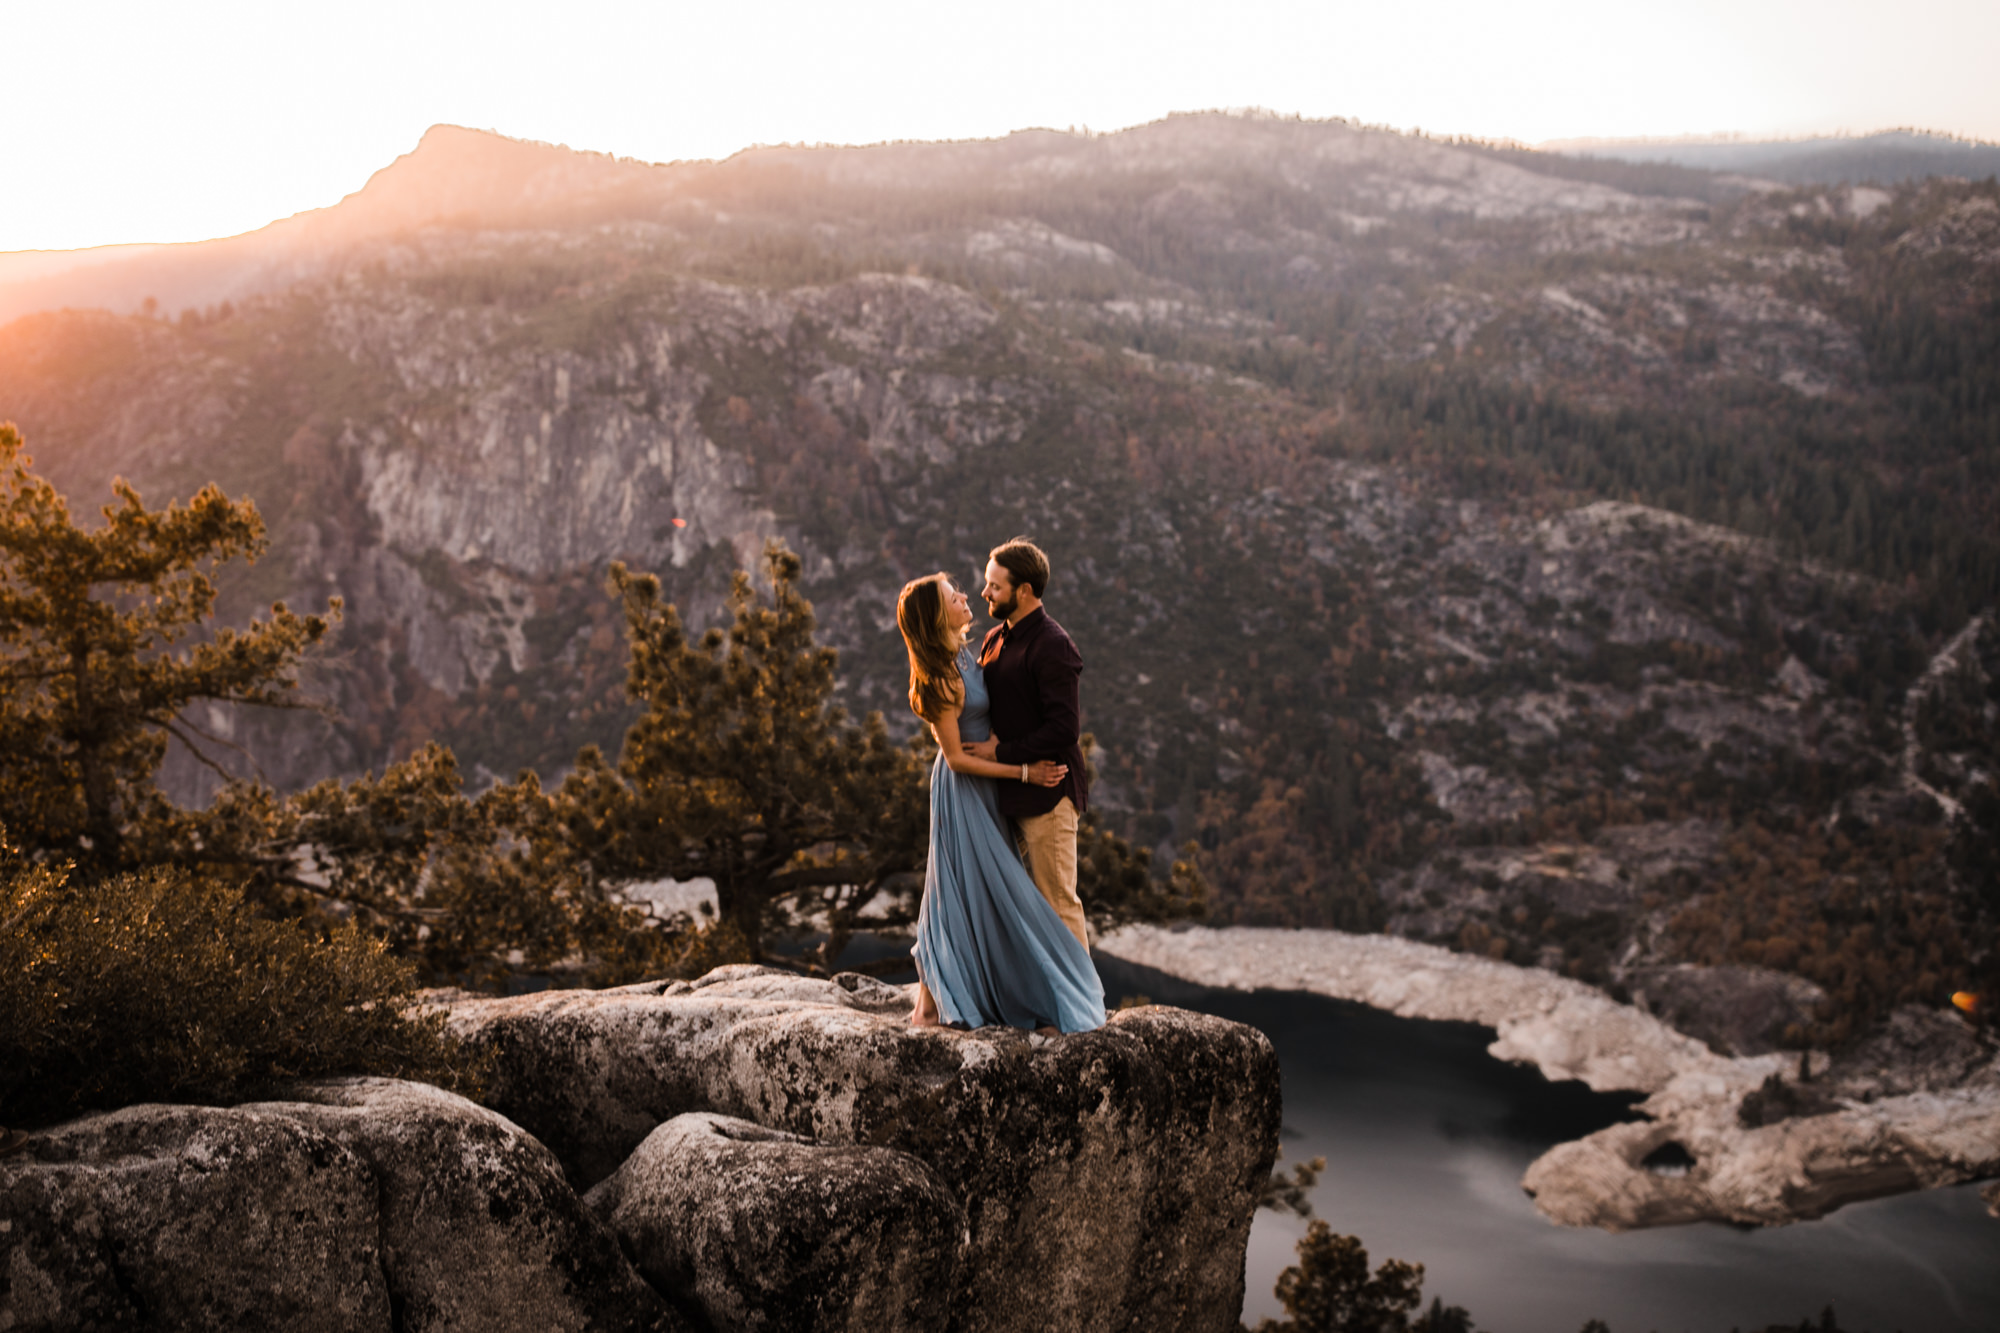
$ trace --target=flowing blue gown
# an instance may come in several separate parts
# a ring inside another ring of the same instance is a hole
[[[1088,953],[1035,886],[996,802],[994,779],[954,773],[939,755],[931,776],[930,853],[913,955],[945,1022],[976,1028],[999,1022],[1019,1029],[1051,1025],[1066,1033],[1098,1028],[1106,1022],[1102,985]],[[980,667],[969,645],[958,657],[966,698],[957,724],[963,741],[982,741],[991,736],[989,696]]]

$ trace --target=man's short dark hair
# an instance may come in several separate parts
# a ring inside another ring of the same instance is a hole
[[[1028,586],[1038,600],[1044,596],[1050,573],[1050,566],[1046,554],[1027,537],[1015,537],[991,550],[989,557],[1007,571],[1016,587]]]

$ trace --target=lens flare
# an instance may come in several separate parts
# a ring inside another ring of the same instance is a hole
[[[1952,1004],[1965,1013],[1972,1014],[1976,1012],[1978,1006],[1979,998],[1975,993],[1961,991],[1953,994],[1951,998]]]

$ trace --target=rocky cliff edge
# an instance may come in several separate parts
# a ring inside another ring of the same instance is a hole
[[[490,1059],[489,1107],[420,1085],[372,1078],[302,1084],[281,1101],[227,1108],[140,1105],[47,1129],[0,1165],[0,1329],[120,1326],[370,1329],[957,1330],[1235,1330],[1251,1216],[1276,1154],[1280,1107],[1276,1055],[1262,1033],[1238,1024],[1157,1006],[1124,1011],[1098,1032],[1060,1036],[911,1029],[905,992],[852,974],[821,982],[756,967],[728,967],[691,982],[495,999],[432,994],[457,1034]]]

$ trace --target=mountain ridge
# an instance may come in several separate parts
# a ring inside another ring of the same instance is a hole
[[[1195,159],[1241,149],[1237,117],[1189,113],[1105,136],[1046,130],[1020,131],[1000,138],[939,143],[900,142],[850,147],[752,147],[720,162],[652,164],[441,123],[425,132],[415,149],[374,173],[362,187],[331,206],[303,212],[236,236],[164,246],[100,247],[71,267],[57,267],[60,251],[0,255],[0,321],[49,309],[103,307],[130,314],[150,295],[167,312],[239,300],[322,274],[351,248],[429,226],[519,228],[607,213],[623,217],[649,214],[718,174],[777,168],[814,171],[832,184],[850,187],[934,185],[950,179],[991,181],[996,164],[1017,178],[1081,170],[1079,158],[1105,158],[1122,167],[1171,172]],[[1321,136],[1317,157],[1352,162],[1387,152],[1418,155],[1470,175],[1483,171],[1518,185],[1514,172],[1432,141],[1330,121],[1273,121],[1294,136]],[[1497,201],[1496,207],[1601,207],[1616,201],[1610,194],[1534,200],[1531,188],[1527,200]],[[1265,155],[1285,152],[1283,145],[1265,144]],[[1574,187],[1554,186],[1556,193],[1574,196]]]
[[[774,149],[666,169],[467,141],[497,158],[465,174],[513,211],[386,233],[282,289],[169,320],[70,309],[0,325],[0,408],[78,504],[122,472],[156,498],[214,481],[258,499],[275,535],[272,555],[225,586],[228,615],[343,594],[349,618],[312,684],[338,713],[291,729],[243,715],[203,721],[257,754],[279,786],[376,767],[438,738],[484,779],[532,766],[553,780],[584,742],[615,746],[629,713],[606,561],[656,569],[693,624],[713,620],[729,573],[773,537],[801,552],[825,641],[842,650],[843,700],[908,728],[892,602],[904,579],[943,568],[971,580],[993,540],[1026,530],[1057,560],[1051,605],[1082,646],[1103,816],[1144,847],[1202,842],[1222,922],[1383,929],[1622,987],[1678,965],[1762,967],[1818,986],[1824,1013],[1775,995],[1753,1045],[1849,1041],[1904,1003],[1935,1004],[1994,963],[1977,851],[1994,761],[2000,638],[1980,630],[1934,692],[1911,690],[1998,592],[2000,199],[1989,183],[1679,193],[1686,176],[1551,176],[1475,147],[1275,118],[1187,117],[1121,135],[830,150]],[[205,800],[210,776],[176,750],[167,776],[183,800]]]
[[[0,321],[41,310],[100,306],[130,314],[149,296],[166,312],[245,299],[321,274],[351,248],[425,226],[528,223],[538,211],[560,217],[575,205],[560,202],[566,189],[589,201],[608,182],[628,178],[643,166],[625,159],[441,123],[428,129],[413,150],[373,173],[360,189],[325,207],[304,211],[234,236],[166,245],[112,246],[84,252],[23,252],[0,256]],[[66,268],[58,264],[63,253],[74,253],[80,262]]]
[[[1612,158],[1635,162],[1666,162],[1686,167],[1766,178],[1765,187],[1819,184],[1893,184],[1934,174],[1981,178],[2000,172],[2000,143],[1906,127],[1857,135],[1819,135],[1760,140],[1734,136],[1645,139],[1574,139],[1538,144],[1541,151]]]

